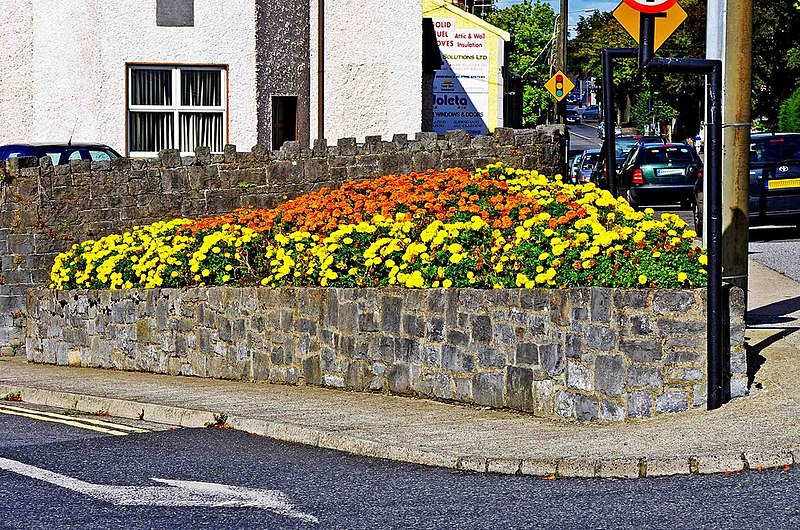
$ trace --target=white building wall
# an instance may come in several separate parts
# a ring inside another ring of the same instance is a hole
[[[125,63],[208,64],[228,64],[228,141],[248,150],[256,142],[257,130],[255,42],[255,9],[253,0],[195,0],[194,27],[156,27],[156,2],[151,0],[28,0],[33,2],[33,121],[29,141],[66,141],[72,132],[74,141],[95,141],[108,144],[122,152],[126,151],[126,68]]]
[[[33,117],[31,113],[33,98],[33,29],[32,0],[1,0],[0,5],[0,144],[10,143],[28,138],[32,132]]]
[[[360,141],[367,135],[380,135],[389,140],[394,133],[413,134],[421,130],[422,104],[422,8],[420,0],[398,0],[382,3],[366,0],[325,0],[325,137],[334,142],[339,138],[356,136]],[[312,24],[312,71],[316,70],[317,58],[314,20]],[[312,135],[316,128],[316,108],[312,108]],[[316,94],[316,74],[312,74],[312,94]],[[316,1],[312,1],[311,17],[316,18]]]

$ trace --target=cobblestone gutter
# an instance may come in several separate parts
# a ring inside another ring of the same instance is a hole
[[[292,384],[309,384],[356,391],[391,392],[499,408],[507,407],[545,417],[619,421],[679,411],[706,405],[706,315],[704,290],[622,290],[594,288],[563,290],[383,289],[209,288],[114,291],[67,291],[31,290],[28,295],[27,356],[33,362],[110,368],[168,374]],[[736,397],[746,394],[747,370],[744,343],[744,299],[741,290],[732,290],[730,306],[730,395]]]

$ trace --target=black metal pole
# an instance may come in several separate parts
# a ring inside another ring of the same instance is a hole
[[[603,48],[603,103],[604,133],[606,148],[605,157],[606,161],[607,181],[608,188],[613,196],[617,197],[616,162],[616,155],[614,119],[615,114],[613,93],[613,58],[636,58],[638,54],[638,48]]]
[[[651,62],[654,56],[655,21],[655,15],[651,14],[641,13],[640,18],[640,37],[639,41],[640,45],[638,50],[639,68],[642,69]]]
[[[722,254],[722,63],[718,60],[671,58],[654,58],[644,66],[645,69],[679,73],[695,73],[709,76],[710,92],[708,115],[708,156],[707,188],[709,213],[708,218],[708,272],[707,305],[708,309],[707,338],[707,363],[708,385],[707,408],[711,410],[721,407],[724,399],[723,382],[724,375],[723,356],[724,339],[723,324]]]
[[[722,61],[713,61],[714,66],[710,74],[710,85],[711,92],[709,114],[710,121],[709,128],[709,178],[707,185],[709,196],[709,218],[708,233],[709,237],[708,290],[708,315],[709,319],[707,331],[708,365],[708,409],[712,410],[721,407],[724,395],[723,386],[724,369],[723,364],[723,335],[722,256],[722,77]]]

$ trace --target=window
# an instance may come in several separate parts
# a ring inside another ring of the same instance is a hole
[[[128,72],[128,151],[131,156],[153,156],[163,149],[179,149],[182,154],[192,154],[197,146],[208,147],[215,153],[223,152],[226,133],[226,69],[218,67],[190,67],[130,66]]]
[[[194,26],[194,0],[157,0],[156,5],[156,22],[157,26]]]

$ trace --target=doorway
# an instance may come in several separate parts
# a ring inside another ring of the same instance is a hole
[[[278,150],[287,141],[297,141],[297,96],[272,96],[272,150]]]

